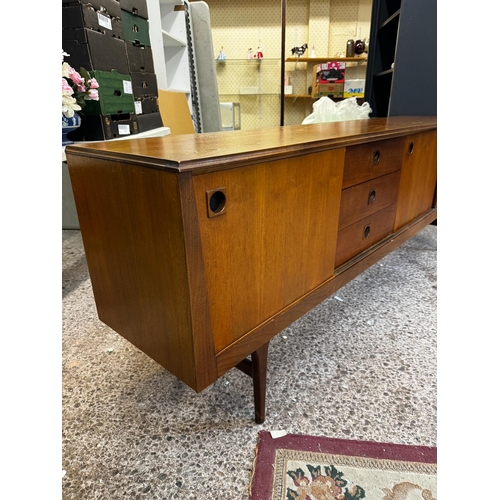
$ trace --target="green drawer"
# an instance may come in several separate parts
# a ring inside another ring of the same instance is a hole
[[[115,71],[105,72],[107,71],[91,71],[90,75],[96,79],[99,85],[99,101],[88,101],[82,113],[86,115],[108,115],[124,113],[135,113],[134,97],[130,75],[122,74]]]
[[[149,25],[148,20],[132,14],[122,9],[121,12],[123,35],[124,40],[135,42],[141,45],[150,46]]]

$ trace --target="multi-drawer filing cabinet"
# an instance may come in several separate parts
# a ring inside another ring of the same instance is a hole
[[[189,134],[132,141],[103,142],[67,146],[66,152],[76,206],[99,318],[196,391],[202,390],[230,369],[236,366],[253,377],[256,421],[265,420],[265,390],[268,343],[272,337],[437,218],[436,197],[436,119],[432,117],[397,117],[219,133]]]

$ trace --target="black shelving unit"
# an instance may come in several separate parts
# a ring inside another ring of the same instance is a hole
[[[412,115],[437,115],[437,0],[373,0],[370,39],[365,90],[365,101],[369,102],[373,112],[371,116],[376,117]]]

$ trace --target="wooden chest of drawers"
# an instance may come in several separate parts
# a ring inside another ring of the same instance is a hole
[[[265,375],[269,339],[436,218],[436,119],[431,117],[400,117],[222,133],[209,133],[67,146],[66,155],[99,318],[195,390],[201,391],[234,366],[253,376],[257,422],[264,420]]]

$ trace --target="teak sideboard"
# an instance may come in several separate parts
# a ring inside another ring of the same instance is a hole
[[[437,122],[435,117],[394,117],[321,124],[278,127],[247,131],[221,132],[69,145],[65,151],[98,315],[102,321],[199,393],[234,366],[253,377],[255,421],[264,422],[268,341],[279,332],[437,218],[436,196],[437,172]]]

